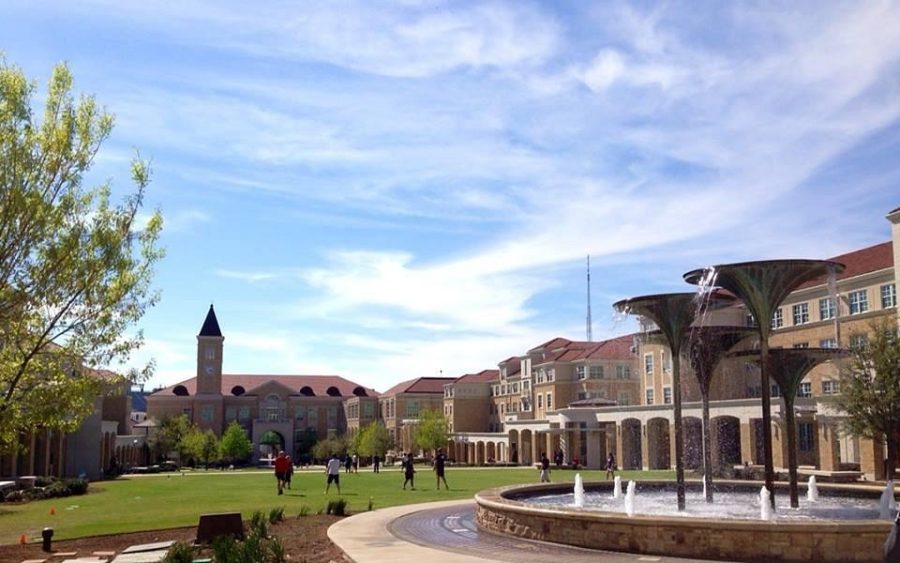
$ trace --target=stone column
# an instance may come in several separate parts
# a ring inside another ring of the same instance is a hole
[[[788,456],[787,447],[787,441],[785,432],[784,419],[772,417],[772,430],[773,464],[775,468],[787,468],[787,462]]]
[[[675,432],[674,419],[670,421],[668,425],[669,445],[669,469],[676,469],[676,445]]]
[[[832,424],[822,420],[816,422],[818,434],[818,468],[823,470],[832,471],[838,470],[840,466],[838,437]]]
[[[865,475],[867,479],[876,480],[883,480],[886,478],[884,464],[885,456],[886,458],[884,445],[880,442],[865,438],[859,438],[859,447],[860,469]]]
[[[648,427],[646,421],[642,421],[641,426],[641,447],[642,461],[641,459],[642,469],[646,471],[650,469],[650,458],[649,435]]]
[[[756,447],[755,433],[753,431],[753,422],[751,418],[747,420],[741,420],[740,425],[741,455],[742,462],[759,463],[761,460],[756,459],[755,453]]]
[[[618,468],[624,468],[625,464],[623,453],[624,449],[623,449],[622,426],[614,423],[613,426],[612,435],[614,442],[613,449],[614,447]]]

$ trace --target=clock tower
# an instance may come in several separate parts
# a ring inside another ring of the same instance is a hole
[[[222,355],[224,338],[222,334],[212,305],[211,304],[208,313],[197,337],[197,394],[216,395],[221,395],[222,370],[223,360]]]

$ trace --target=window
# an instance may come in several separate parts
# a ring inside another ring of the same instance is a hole
[[[297,406],[295,412],[295,420],[298,421],[302,421],[304,418],[305,411],[304,407],[300,406]]]
[[[281,409],[278,407],[265,407],[265,421],[276,422],[281,419]]]
[[[332,406],[333,407],[328,407],[327,414],[327,422],[328,428],[335,428],[337,419],[337,408]]]
[[[892,283],[880,286],[881,304],[882,309],[893,308],[897,306],[896,291],[896,285]]]
[[[645,373],[648,377],[648,380],[652,379],[654,368],[653,354],[644,354],[644,369]]]
[[[547,381],[550,382],[554,381],[555,377],[555,368],[551,368],[547,370]]]
[[[663,390],[663,403],[666,404],[672,404],[672,388],[670,387],[664,387]]]
[[[630,393],[626,392],[620,392],[618,395],[618,401],[617,401],[619,405],[629,405],[630,403]]]
[[[802,303],[793,305],[792,309],[793,325],[800,325],[805,324],[809,322],[809,310],[808,303]]]
[[[412,418],[417,418],[419,413],[419,408],[418,401],[406,401],[406,416]]]
[[[858,291],[850,292],[848,296],[850,314],[860,314],[868,311],[867,290],[860,290]]]
[[[850,336],[850,348],[860,348],[865,347],[868,343],[868,337],[864,334],[855,334]]]
[[[645,391],[646,403],[648,405],[653,405],[654,403],[654,390],[652,389],[648,389]]]
[[[551,411],[552,407],[552,393],[547,393],[546,396],[546,409]]]
[[[537,405],[536,405],[538,409],[541,409],[543,404],[543,395],[539,393],[536,395],[537,401]]]
[[[215,348],[213,347],[209,346],[205,348],[205,359],[208,360],[214,360],[215,358]]]
[[[238,413],[239,411],[238,418],[241,420],[246,420],[250,418],[250,408],[247,406],[240,406]]]
[[[819,347],[824,348],[837,348],[837,343],[836,339],[832,338],[824,339],[819,341]]]
[[[616,375],[617,379],[630,379],[630,366],[626,364],[621,364],[616,366]],[[602,376],[602,370],[601,372],[601,378]]]
[[[202,405],[200,409],[200,414],[201,422],[207,423],[211,423],[213,420],[213,405]]]
[[[782,328],[784,324],[783,313],[782,308],[778,308],[774,313],[770,323],[772,329]]]
[[[819,300],[819,317],[821,321],[833,319],[836,313],[834,300],[831,298],[824,298]]]
[[[582,380],[586,378],[586,370],[584,365],[580,365],[575,367],[576,376],[578,380]]]
[[[809,343],[807,342],[799,342],[793,344],[793,348],[796,349],[804,349],[809,348]]]
[[[800,385],[797,396],[803,398],[807,398],[812,397],[812,384],[809,382],[802,382]]]
[[[671,355],[665,351],[661,351],[661,361],[662,369],[664,374],[672,374],[672,362]]]
[[[801,451],[813,451],[815,448],[815,433],[814,424],[807,422],[800,422],[797,424],[798,436],[798,449]]]
[[[757,326],[755,319],[752,314],[748,312],[745,317],[745,326],[748,327],[752,328],[756,328]]]
[[[839,381],[835,380],[822,380],[822,389],[823,395],[836,395],[839,391]]]
[[[309,407],[308,412],[307,427],[311,427],[316,428],[318,427],[318,408]]]
[[[588,393],[584,392],[578,392],[577,395],[577,400],[584,400],[588,398]]]
[[[604,379],[604,371],[603,366],[590,366],[590,379]]]
[[[770,396],[773,397],[780,397],[781,395],[780,387],[776,384],[771,384],[770,389]]]
[[[227,423],[231,421],[236,420],[237,416],[237,411],[236,407],[232,406],[228,406],[225,410],[225,419]]]

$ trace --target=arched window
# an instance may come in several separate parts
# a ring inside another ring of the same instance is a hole
[[[245,389],[243,386],[237,385],[233,387],[232,386],[231,393],[233,396],[240,396],[244,394],[245,393]]]
[[[178,385],[173,388],[173,394],[177,396],[188,396],[189,394],[188,390],[187,389],[184,385]]]
[[[366,390],[361,386],[357,386],[353,391],[353,395],[360,397],[366,397],[368,396]]]
[[[334,397],[339,397],[341,396],[341,392],[338,388],[334,386],[330,386],[326,391],[327,395]]]
[[[299,391],[301,395],[308,396],[315,396],[315,392],[313,390],[310,386],[304,386]]]

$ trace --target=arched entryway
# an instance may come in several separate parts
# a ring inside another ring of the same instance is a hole
[[[702,469],[703,465],[702,419],[695,417],[685,417],[682,419],[683,425],[684,457],[683,466],[686,469]]]
[[[624,419],[621,424],[621,440],[622,458],[619,463],[623,469],[634,469],[638,470],[642,469],[643,464],[642,457],[642,443],[641,422],[637,419]]]
[[[730,416],[721,416],[711,419],[711,443],[712,463],[714,468],[720,468],[742,463],[741,454],[740,422],[738,418]]]
[[[652,470],[667,469],[671,468],[670,455],[669,421],[664,418],[653,418],[648,421],[646,426],[647,440],[648,464],[648,469]]]

